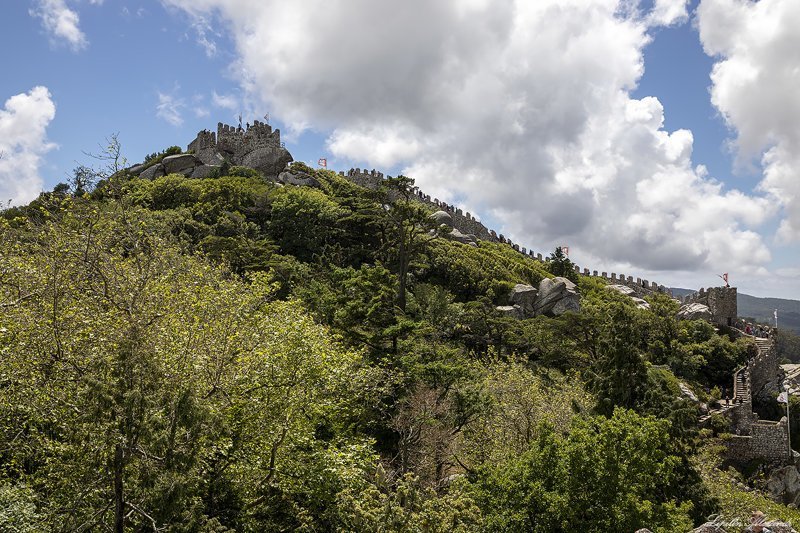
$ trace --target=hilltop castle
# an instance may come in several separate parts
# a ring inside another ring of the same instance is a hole
[[[266,176],[277,176],[293,159],[280,140],[280,129],[273,130],[269,124],[254,121],[253,125],[247,124],[246,128],[230,126],[222,123],[218,123],[216,133],[208,130],[200,131],[195,139],[188,146],[188,150],[205,165],[219,165],[227,159],[231,164],[244,166],[256,169]]]

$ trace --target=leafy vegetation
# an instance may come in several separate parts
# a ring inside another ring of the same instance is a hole
[[[723,384],[747,356],[747,346],[719,335],[704,322],[676,321],[674,301],[654,294],[646,311],[595,279],[579,277],[559,249],[545,264],[501,244],[482,242],[476,248],[452,241],[429,219],[430,209],[415,200],[413,179],[399,178],[377,192],[358,187],[332,172],[299,167],[320,182],[320,188],[279,186],[246,169],[227,166],[225,176],[201,180],[171,175],[148,181],[109,171],[98,181],[45,193],[29,205],[5,210],[0,219],[0,524],[3,530],[317,531],[597,531],[624,530],[685,531],[719,507],[717,479],[697,465],[697,405],[682,396],[680,381],[702,392]],[[582,294],[582,312],[514,320],[497,312],[515,283],[537,283],[556,274],[571,276]]]

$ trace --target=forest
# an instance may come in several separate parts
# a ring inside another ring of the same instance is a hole
[[[128,174],[114,159],[103,169],[78,168],[75,178],[25,206],[5,208],[0,215],[0,531],[57,531],[252,532],[271,531],[493,532],[620,531],[686,532],[710,515],[745,516],[756,506],[784,519],[798,519],[798,513],[739,487],[740,474],[720,468],[726,421],[716,419],[710,429],[698,429],[699,403],[716,401],[753,346],[703,321],[678,321],[678,302],[656,292],[644,310],[597,279],[577,275],[560,249],[542,263],[499,243],[481,242],[475,247],[452,241],[430,218],[431,210],[415,200],[413,179],[390,178],[380,190],[363,189],[331,171],[293,165],[315,178],[320,187],[279,185],[246,168],[225,166],[220,176],[196,180],[174,174],[147,181]],[[516,320],[497,312],[516,283],[533,284],[553,275],[573,276],[582,297],[581,312]],[[693,390],[700,402],[682,393],[681,384]]]

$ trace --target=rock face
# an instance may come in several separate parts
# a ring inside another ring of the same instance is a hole
[[[631,288],[624,285],[614,284],[610,284],[605,287],[608,290],[612,290],[620,293],[627,296],[635,296],[635,291]]]
[[[616,284],[606,285],[606,289],[618,292],[631,298],[635,304],[639,309],[650,309],[650,304],[641,298],[637,297],[635,290],[627,286],[623,285]]]
[[[207,178],[212,176],[219,172],[220,166],[216,165],[204,165],[206,164],[195,167],[191,175],[192,178]]]
[[[190,176],[196,167],[202,164],[193,154],[178,154],[165,157],[161,162],[167,174],[178,173]]]
[[[456,229],[452,229],[452,231],[445,236],[450,239],[463,244],[473,245],[477,245],[477,239],[474,235],[464,234]]]
[[[520,306],[526,316],[534,316],[534,305],[539,290],[530,285],[521,284],[517,284],[511,291],[509,299],[512,305]]]
[[[300,186],[306,186],[320,188],[321,184],[315,178],[304,172],[296,171],[283,171],[278,176],[278,181],[285,184]]]
[[[773,499],[785,504],[800,504],[800,473],[795,466],[792,465],[773,470],[766,486]]]
[[[545,278],[540,283],[538,289],[538,294],[534,306],[534,313],[537,315],[548,314],[558,316],[569,311],[574,311],[576,312],[580,310],[580,297],[576,289],[576,285],[568,279],[561,277],[557,277],[552,279]]]
[[[681,307],[677,314],[677,318],[684,320],[694,320],[701,319],[711,321],[712,317],[712,313],[707,305],[695,303],[691,303],[681,306]]]
[[[495,308],[501,313],[506,316],[517,319],[525,319],[525,314],[520,306],[499,306]]]
[[[727,525],[724,520],[720,521],[708,522],[693,530],[692,533],[737,533],[750,531],[754,531],[743,525]],[[769,531],[773,533],[798,533],[791,525],[784,522],[776,521],[763,522],[764,532]]]
[[[276,176],[280,174],[293,159],[289,152],[284,148],[277,146],[265,146],[256,149],[248,153],[241,156],[234,155],[234,162],[239,165],[255,169],[261,172],[266,176]]]
[[[440,225],[444,224],[445,225],[451,228],[453,227],[453,222],[452,217],[449,213],[440,210],[430,215],[430,218]]]
[[[140,173],[140,178],[145,179],[152,180],[165,175],[165,170],[162,164],[158,163],[149,167]]]

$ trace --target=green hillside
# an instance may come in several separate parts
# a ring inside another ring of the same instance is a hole
[[[750,342],[718,333],[705,321],[677,321],[678,304],[662,294],[649,297],[650,309],[639,309],[631,298],[606,289],[601,279],[576,276],[566,258],[541,263],[500,243],[461,244],[430,218],[431,208],[414,200],[413,181],[399,177],[378,190],[365,189],[332,172],[294,165],[314,186],[279,185],[246,168],[224,166],[218,177],[191,179],[177,173],[146,180],[117,169],[43,194],[30,205],[3,210],[0,226],[0,529],[14,531],[492,531],[686,531],[714,512],[740,518],[740,509],[715,496],[720,481],[700,467],[707,464],[698,453],[715,442],[710,431],[698,431],[699,405],[680,390],[681,381],[705,401],[713,400],[748,356]],[[538,284],[560,272],[575,277],[581,310],[514,317],[501,310],[515,284]],[[732,485],[725,498],[744,492]]]

